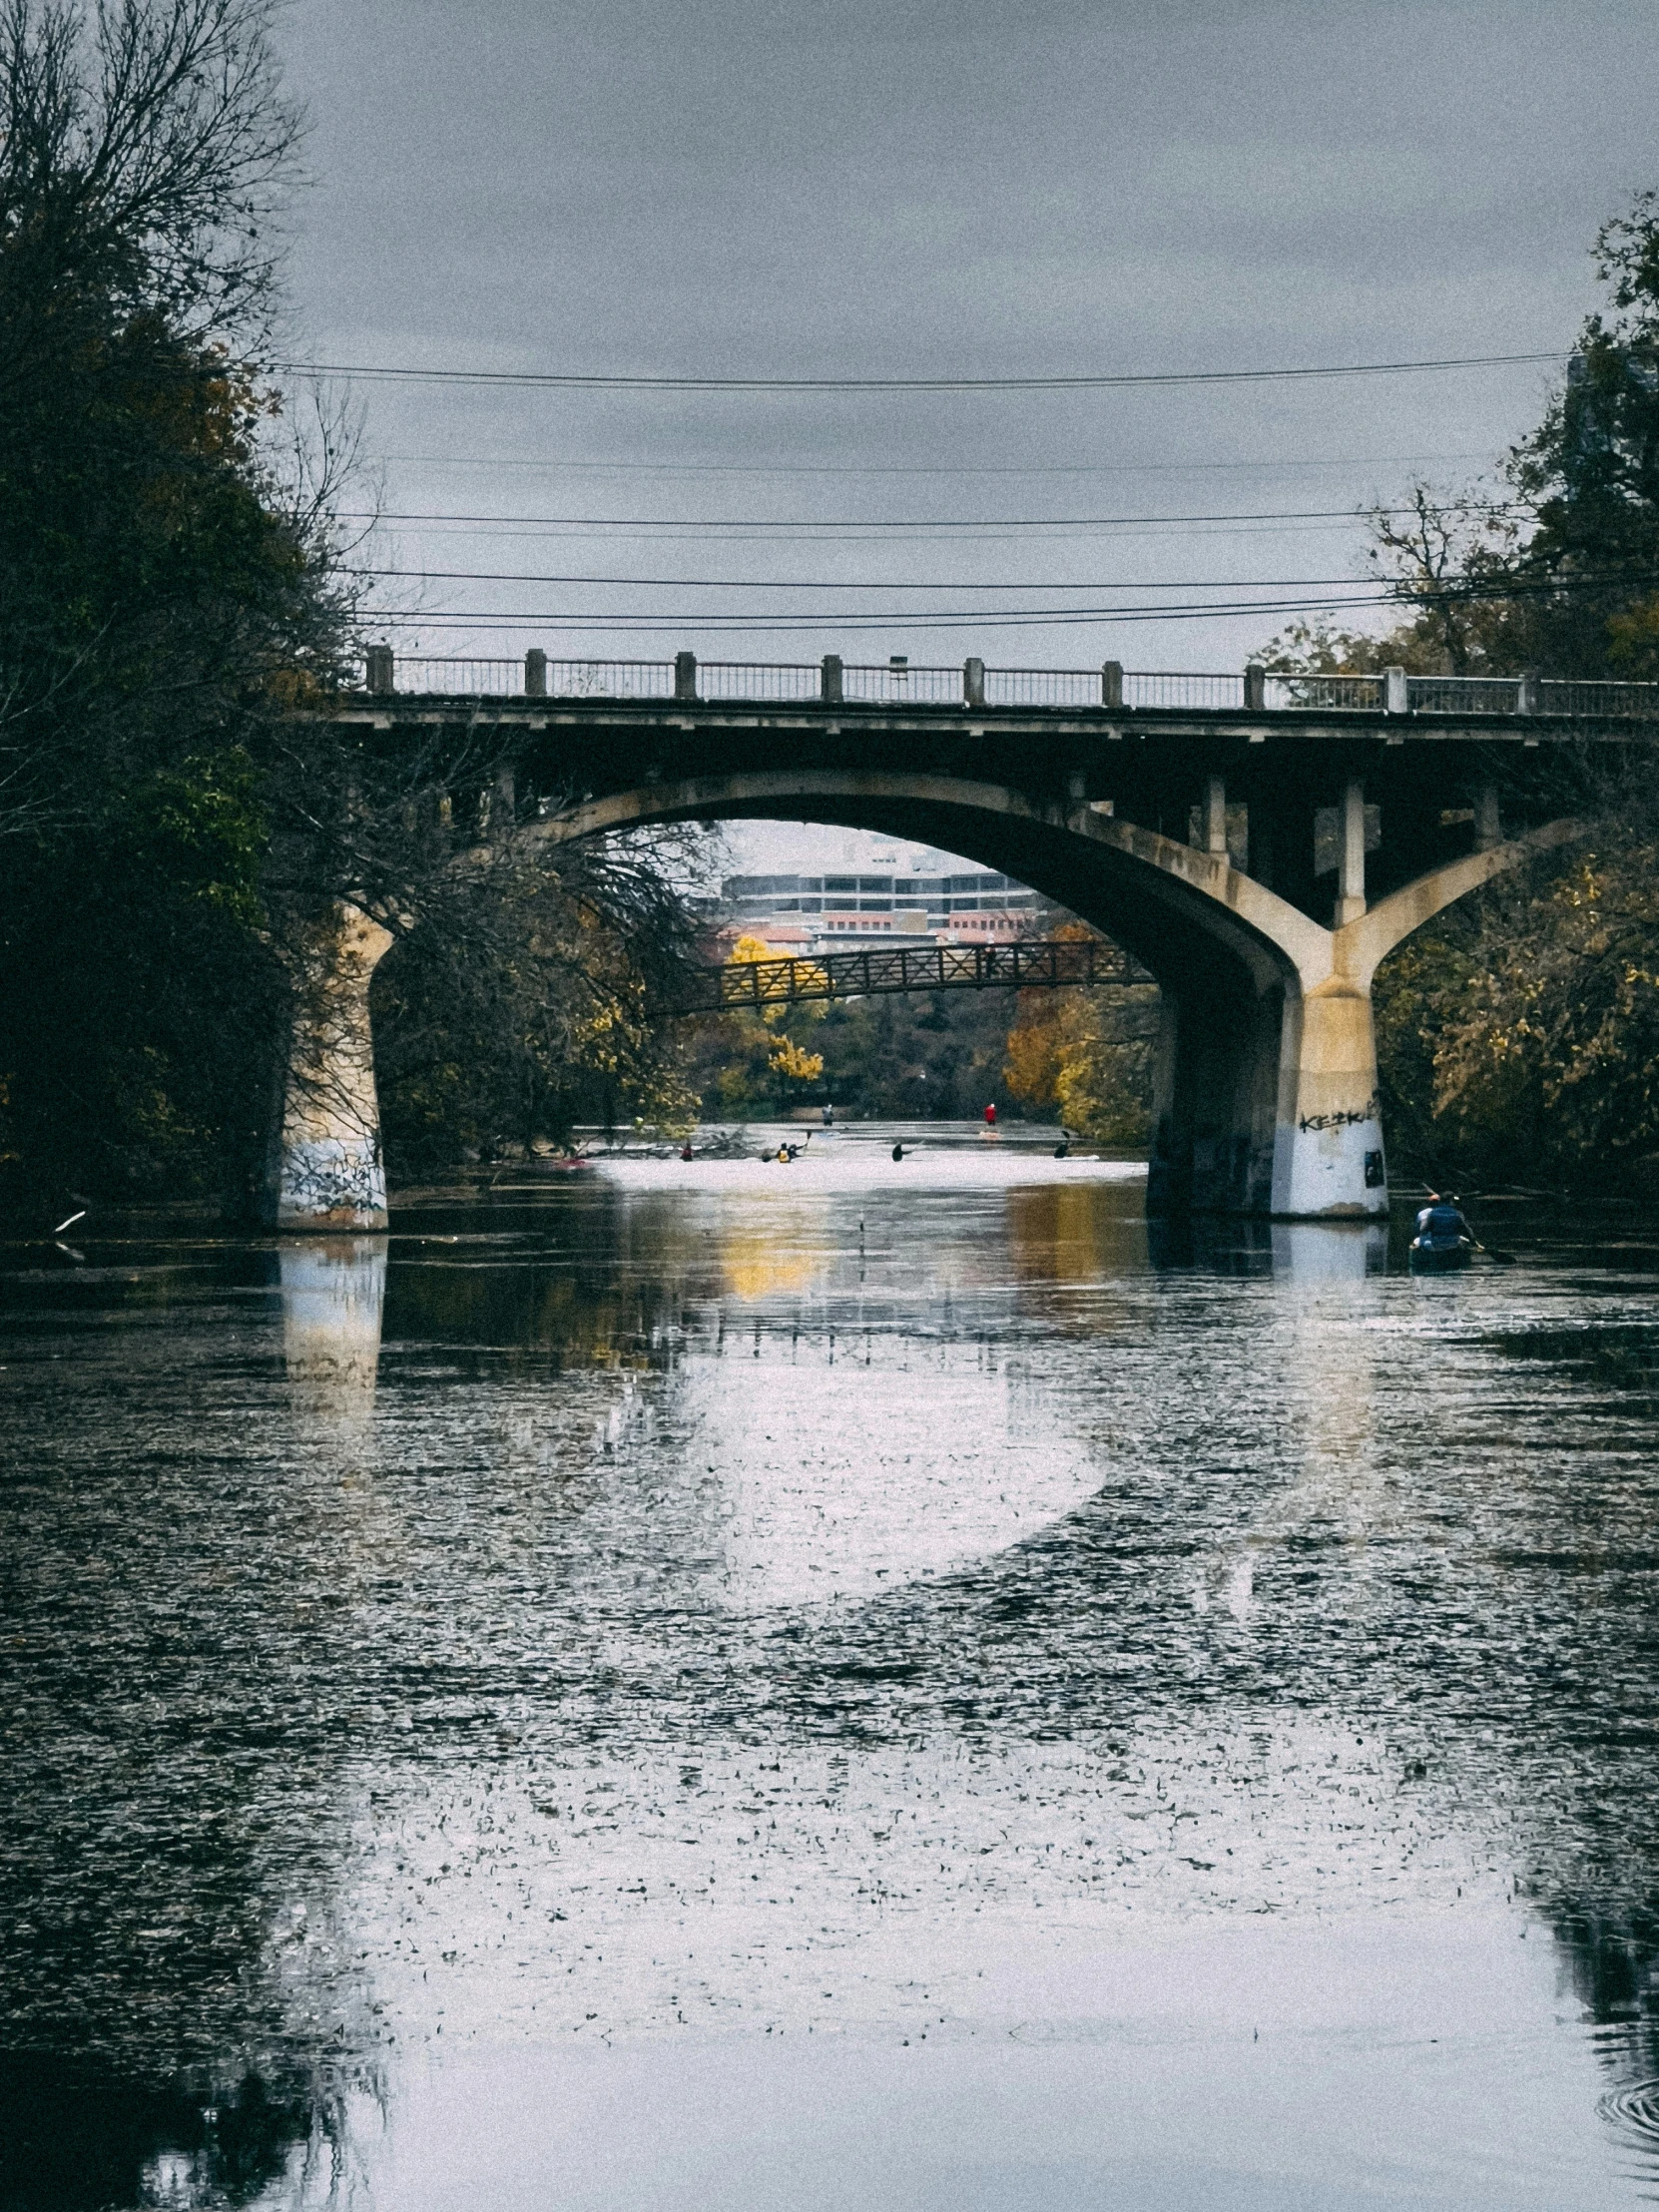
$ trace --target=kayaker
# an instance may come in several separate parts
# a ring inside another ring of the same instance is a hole
[[[1448,1245],[1461,1241],[1473,1244],[1474,1240],[1466,1219],[1460,1210],[1457,1195],[1430,1193],[1430,1203],[1419,1211],[1415,1225],[1417,1237],[1433,1245]]]

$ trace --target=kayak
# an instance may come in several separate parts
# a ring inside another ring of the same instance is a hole
[[[1407,1254],[1412,1272],[1430,1273],[1453,1272],[1467,1267],[1473,1248],[1466,1239],[1440,1239],[1417,1237],[1412,1240]]]

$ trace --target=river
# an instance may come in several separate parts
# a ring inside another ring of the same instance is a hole
[[[1516,1262],[1413,1281],[1393,1230],[1229,1225],[1150,1234],[1138,1171],[982,1133],[921,1128],[821,1134],[798,1162],[626,1157],[573,1177],[519,1170],[397,1206],[389,1241],[239,1241],[177,1217],[113,1217],[0,1248],[0,1387],[5,1413],[0,1835],[0,2209],[441,2212],[674,2208],[793,2212],[1335,2212],[1374,2207],[1607,2212],[1659,2194],[1659,1230],[1515,1200],[1476,1221]]]

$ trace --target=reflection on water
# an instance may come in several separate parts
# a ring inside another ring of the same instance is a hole
[[[307,2169],[334,2168],[335,2138],[305,2083],[294,2080],[279,2096],[255,2075],[205,2095],[62,2064],[55,2054],[32,2053],[11,2058],[0,2078],[0,2137],[4,2143],[4,2200],[9,2212],[101,2212],[113,2203],[151,2206],[242,2205],[256,2201],[276,2184],[301,2183]]]
[[[284,1358],[297,1402],[344,1422],[364,1420],[371,1414],[378,1370],[388,1239],[380,1236],[281,1239],[276,1249],[282,1300]]]
[[[1613,2206],[1656,2184],[1659,1646],[1653,1643],[1659,1343],[1642,1279],[1504,1232],[1525,1265],[1417,1284],[1370,1229],[1145,1224],[1135,1178],[1002,1147],[891,1149],[875,1132],[796,1164],[647,1162],[405,1206],[385,1238],[240,1247],[136,1228],[70,1265],[18,1246],[0,1280],[7,1427],[1,1892],[6,1900],[0,2207],[642,2205]]]

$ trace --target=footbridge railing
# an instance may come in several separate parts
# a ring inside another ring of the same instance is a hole
[[[667,1012],[682,1014],[732,1010],[764,1010],[792,1003],[936,990],[1147,984],[1153,978],[1118,947],[1097,939],[1055,939],[996,945],[953,946],[929,943],[727,963],[693,970]]]
[[[1367,674],[1286,674],[1253,663],[1235,673],[1132,671],[1113,661],[1081,670],[995,668],[974,657],[959,665],[913,665],[901,656],[882,664],[853,664],[833,655],[800,665],[699,660],[687,651],[670,660],[627,661],[560,659],[534,649],[521,659],[395,655],[390,647],[367,651],[363,689],[373,696],[663,703],[963,708],[1260,713],[1291,712],[1515,716],[1524,714],[1620,721],[1659,719],[1659,683],[1560,680],[1528,674],[1497,678],[1416,676],[1396,667]]]

